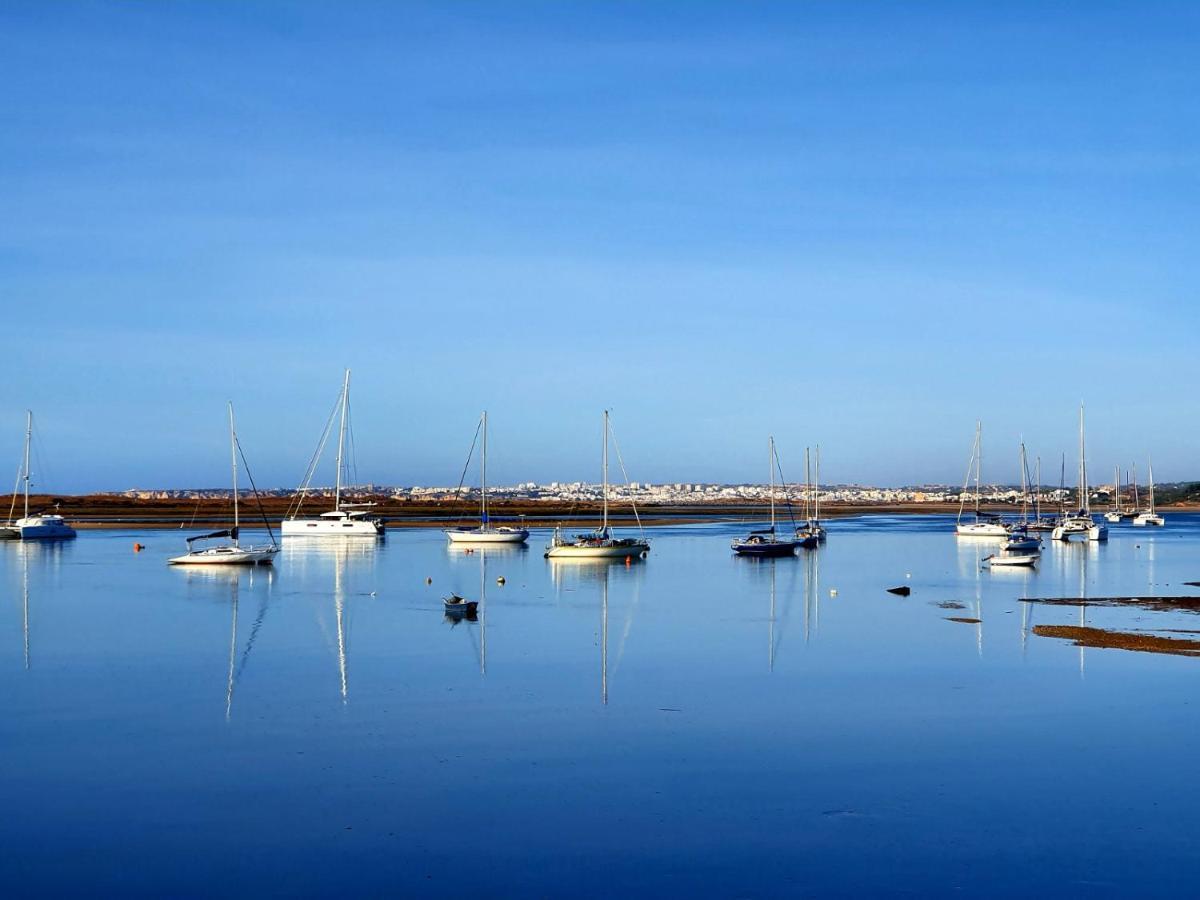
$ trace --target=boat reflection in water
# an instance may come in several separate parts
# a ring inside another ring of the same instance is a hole
[[[631,632],[635,614],[640,603],[640,586],[645,574],[644,567],[633,561],[625,561],[614,558],[567,558],[551,558],[550,575],[556,590],[556,600],[562,602],[564,593],[589,588],[598,589],[599,601],[600,688],[602,705],[607,705],[609,698],[609,676],[618,670]],[[609,672],[609,595],[610,583],[630,586],[631,601],[627,607],[613,671]]]
[[[323,578],[332,577],[332,605],[333,615],[332,632],[324,613],[329,608],[322,603],[317,609],[317,621],[336,660],[338,675],[338,692],[343,705],[349,700],[349,678],[348,665],[351,610],[347,601],[349,595],[347,588],[351,572],[357,576],[374,573],[380,544],[376,541],[364,541],[359,537],[348,535],[344,537],[292,537],[283,544],[282,555],[290,570],[318,582]],[[375,596],[372,590],[364,596]]]
[[[48,571],[56,582],[58,577],[64,553],[69,551],[71,544],[58,541],[14,541],[0,541],[0,551],[7,554],[17,563],[12,568],[20,570],[20,586],[12,593],[20,595],[22,631],[22,655],[24,669],[29,670],[32,664],[31,647],[30,569],[32,565]]]
[[[230,611],[230,632],[225,684],[225,719],[231,720],[235,690],[246,667],[269,608],[275,571],[268,567],[199,567],[185,569],[186,588],[188,596],[206,599],[228,600]],[[240,643],[239,633],[240,595],[243,588],[258,595],[257,607],[244,644]]]

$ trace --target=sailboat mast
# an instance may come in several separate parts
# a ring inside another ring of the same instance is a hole
[[[30,450],[32,430],[32,414],[31,410],[27,410],[27,429],[24,453],[24,515],[27,519],[29,515],[30,471]]]
[[[228,402],[231,448],[231,461],[233,496],[234,522],[234,529],[233,542],[236,547],[238,541],[237,533],[239,528],[238,483],[237,477],[238,473],[236,439],[235,422],[232,401]]]
[[[975,508],[975,514],[977,521],[979,517],[981,496],[981,467],[982,455],[981,432],[981,421],[977,420],[976,449],[976,462],[975,481],[976,485]]]
[[[808,523],[811,523],[813,518],[812,511],[812,486],[810,456],[810,450],[806,446],[805,455],[805,475],[806,479],[805,496],[805,516]]]
[[[1041,488],[1041,474],[1040,455],[1036,459],[1036,474],[1035,513],[1035,518],[1040,525],[1041,517],[1040,510]]]
[[[1152,463],[1152,460],[1148,459],[1149,481],[1149,510],[1151,514],[1155,514],[1155,488]]]
[[[1026,450],[1023,441],[1020,446],[1021,478],[1022,500],[1022,517],[1024,523],[1028,524],[1028,490],[1027,463]]]
[[[348,401],[348,389],[350,377],[350,369],[345,370],[342,395],[340,423],[335,479],[335,511],[340,511],[340,500],[345,438]]]
[[[1081,403],[1080,410],[1079,457],[1079,497],[1080,509],[1085,515],[1090,513],[1090,506],[1087,494],[1084,427],[1084,408]]]
[[[814,519],[818,524],[820,520],[820,447],[816,444],[815,453],[815,472],[814,495],[813,499],[814,507]]]
[[[483,433],[481,463],[481,526],[486,526],[488,521],[487,502],[487,411],[485,410],[482,415],[482,427]]]
[[[775,453],[773,435],[769,439],[769,490],[771,525],[771,529],[774,533],[776,520],[775,509],[774,480],[774,471]]]
[[[603,481],[602,485],[603,499],[603,508],[602,531],[607,531],[608,525],[608,445],[609,423],[609,411],[605,409],[604,414],[603,447],[602,454],[602,473]]]

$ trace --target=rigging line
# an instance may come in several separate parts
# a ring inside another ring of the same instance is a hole
[[[358,480],[356,450],[354,435],[351,403],[347,398],[346,411],[347,422],[348,452],[343,459],[345,482],[349,487],[354,488],[358,486]]]
[[[192,516],[187,526],[189,529],[194,526],[195,521],[202,501],[202,496],[198,495],[196,500],[196,504],[193,510]],[[181,530],[185,527],[183,523],[181,523]]]
[[[478,422],[474,436],[469,449],[468,456],[464,465],[456,491],[455,508],[459,509],[459,517],[456,522],[456,526],[462,523],[465,513],[465,505],[460,506],[462,491],[465,480],[480,434],[483,424],[482,416]]]
[[[609,432],[627,488],[629,484],[629,480],[621,454],[615,432],[612,427],[610,418],[609,427]],[[643,525],[638,512],[636,503],[631,492],[630,497],[631,505],[640,534],[643,539],[645,537]]]
[[[332,409],[310,460],[300,487],[295,498],[289,504],[287,514],[289,518],[298,516],[310,485],[311,480],[320,461],[341,402],[340,393]]]
[[[775,456],[775,466],[779,476],[783,490],[785,504],[794,530],[796,527],[796,522],[790,498],[790,494],[787,482],[783,475],[777,450]]]
[[[239,440],[235,432],[234,441],[243,465],[244,470],[251,485],[260,514],[267,529],[273,547],[278,547],[273,531],[272,527],[268,519],[255,483]]]
[[[15,514],[16,503],[21,481],[22,463],[18,463],[17,472],[12,495],[8,520],[11,523]]]

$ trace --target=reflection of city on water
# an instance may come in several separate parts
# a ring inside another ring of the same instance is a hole
[[[595,590],[599,595],[600,690],[602,705],[608,705],[610,675],[615,675],[619,669],[640,601],[640,589],[645,576],[645,561],[640,559],[626,560],[619,558],[549,558],[551,581],[554,586],[556,602],[565,602],[564,594],[571,592],[578,593],[586,604]],[[609,663],[610,585],[623,595],[629,598],[621,628],[620,640],[611,673]]]
[[[55,576],[59,574],[64,555],[74,547],[74,542],[52,541],[6,540],[0,542],[0,551],[8,554],[8,559],[15,560],[17,564],[5,567],[10,571],[20,571],[19,586],[12,594],[20,598],[22,628],[22,654],[24,669],[29,670],[32,664],[30,574],[31,567],[36,571]]]

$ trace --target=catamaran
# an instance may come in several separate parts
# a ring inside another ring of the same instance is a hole
[[[1008,537],[1008,530],[999,516],[980,514],[981,492],[981,422],[977,421],[976,434],[966,476],[960,497],[960,504],[955,533],[959,536],[997,538]],[[974,521],[963,523],[963,516],[972,469],[974,469],[975,490],[974,499]]]
[[[228,405],[229,413],[232,473],[233,509],[233,524],[231,528],[187,538],[188,553],[167,560],[172,565],[270,565],[279,550],[271,534],[271,546],[241,546],[239,540],[240,525],[238,496],[238,459],[239,449],[236,434],[233,406],[231,401]],[[221,539],[228,538],[229,542],[195,549],[191,546],[196,542]]]
[[[481,415],[482,445],[480,468],[480,521],[477,527],[464,526],[444,531],[450,543],[522,544],[528,539],[529,531],[523,527],[495,526],[491,524],[488,508],[487,481],[488,416],[486,410]]]
[[[13,520],[17,492],[14,491],[8,522],[0,528],[0,538],[28,540],[55,540],[76,538],[76,531],[57,513],[38,512],[30,515],[30,489],[31,481],[30,452],[33,422],[32,412],[27,410],[27,425],[22,467],[17,481],[23,482],[24,506],[23,517]]]
[[[332,414],[322,435],[296,498],[281,525],[281,533],[285,536],[309,536],[314,537],[347,536],[373,537],[385,534],[385,524],[382,518],[369,514],[373,503],[358,503],[342,502],[343,476],[346,466],[346,441],[349,398],[350,370],[346,368],[342,388],[337,405],[340,409],[340,422],[336,462],[334,508],[315,516],[301,516],[300,512],[329,434]]]
[[[1165,519],[1155,511],[1155,491],[1152,464],[1150,460],[1149,467],[1149,504],[1146,510],[1139,512],[1133,520],[1133,525],[1141,527],[1148,526],[1165,526]]]
[[[602,460],[602,493],[603,503],[601,524],[594,532],[567,537],[556,527],[544,556],[550,559],[571,559],[643,557],[649,552],[650,546],[644,535],[638,538],[616,538],[609,525],[609,486],[608,469],[610,429],[609,412],[605,409],[604,418]],[[634,505],[633,510],[640,527],[640,518]]]
[[[776,532],[775,470],[777,463],[777,458],[773,435],[769,440],[769,480],[770,524],[768,528],[751,531],[748,535],[742,538],[735,538],[731,543],[731,548],[737,555],[754,556],[780,556],[793,554],[796,548],[807,542],[809,546],[816,546],[818,540],[815,536],[803,534],[797,527],[793,538],[780,537]]]
[[[1084,536],[1091,541],[1102,542],[1108,539],[1108,527],[1102,522],[1096,522],[1091,515],[1087,478],[1084,427],[1084,410],[1081,404],[1080,410],[1079,461],[1079,509],[1071,515],[1064,516],[1052,533],[1052,539],[1060,541],[1068,541],[1074,536]]]
[[[1110,523],[1115,524],[1120,522],[1124,516],[1121,501],[1121,486],[1119,470],[1119,466],[1114,468],[1114,489],[1111,507],[1109,511],[1104,515],[1105,520]]]

